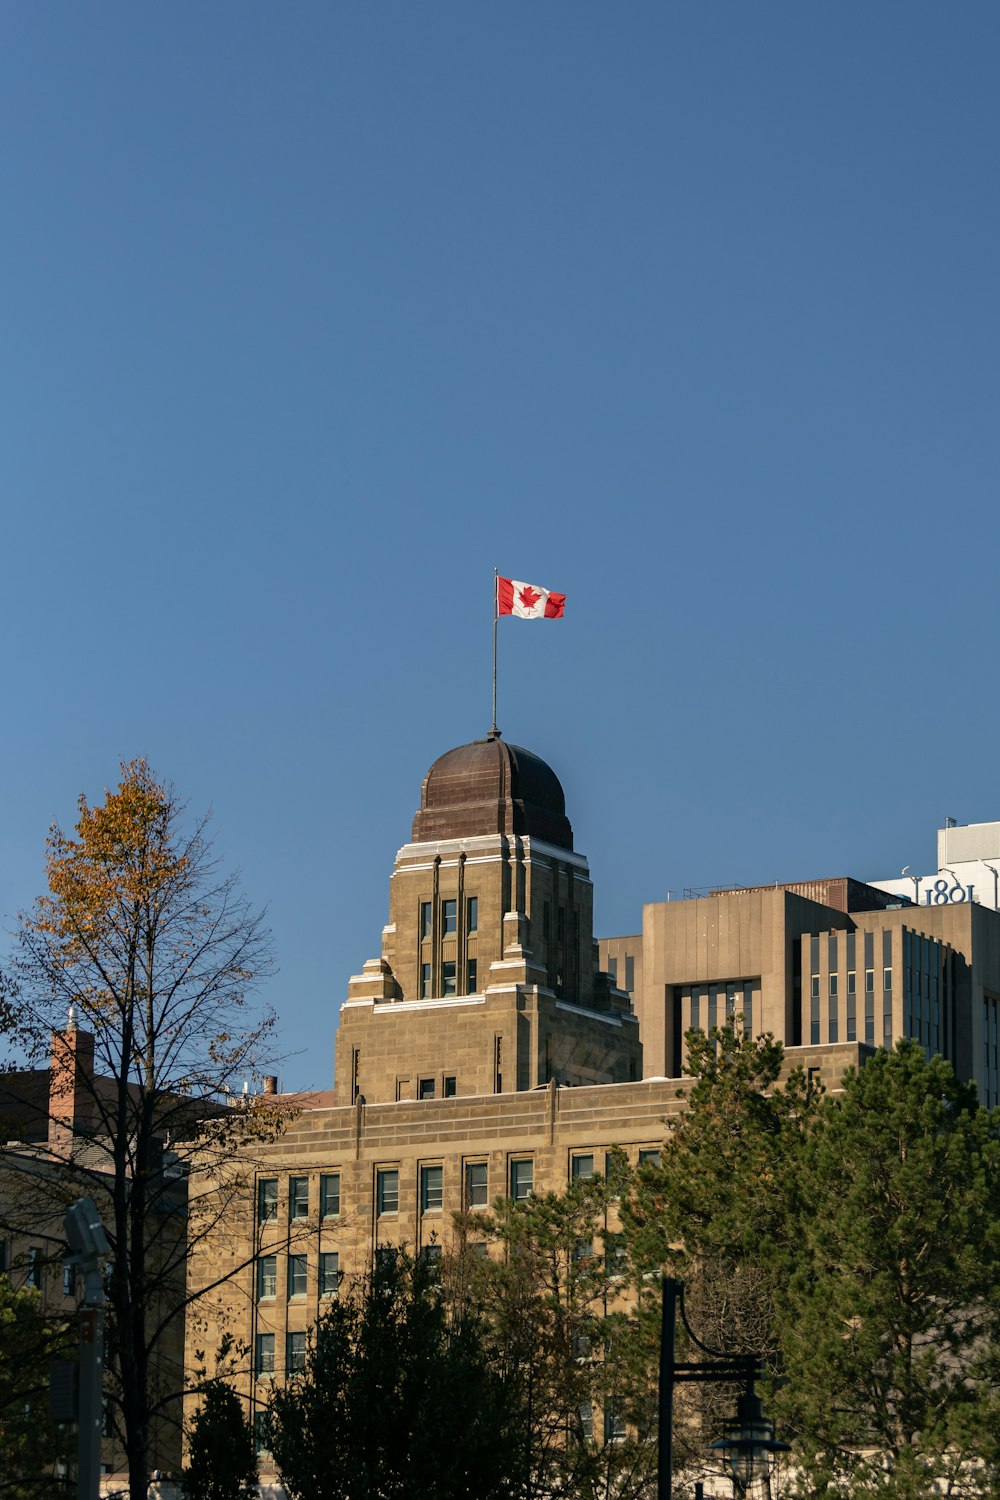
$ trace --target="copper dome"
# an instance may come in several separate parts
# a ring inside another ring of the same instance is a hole
[[[556,846],[573,850],[572,828],[566,816],[564,792],[556,775],[544,761],[526,749],[505,743],[497,734],[453,749],[438,757],[424,777],[419,808],[413,820],[413,842],[426,842],[498,833],[532,836]]]

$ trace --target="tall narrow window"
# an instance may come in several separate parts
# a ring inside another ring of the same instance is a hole
[[[635,984],[634,972],[635,964],[634,956],[626,956],[625,961],[625,981],[624,988],[630,995],[634,992]]]
[[[445,1075],[443,1079],[443,1097],[448,1098],[455,1097],[457,1093],[457,1079],[455,1075]]]
[[[291,1375],[299,1373],[305,1370],[306,1360],[306,1332],[288,1332],[286,1342],[286,1374]]]
[[[503,1062],[502,1036],[496,1035],[494,1043],[494,1092],[500,1094],[503,1090],[503,1078],[502,1074]]]
[[[266,1378],[274,1374],[275,1348],[275,1335],[271,1333],[258,1333],[256,1337],[255,1356],[255,1371],[257,1378]]]
[[[457,901],[453,899],[446,899],[441,902],[442,930],[443,935],[455,934],[457,927]]]
[[[263,1223],[276,1220],[278,1215],[278,1179],[263,1179],[258,1181],[258,1222]]]
[[[420,998],[427,999],[432,997],[431,974],[431,963],[422,963],[420,967]]]
[[[377,1211],[379,1215],[398,1213],[399,1197],[399,1174],[398,1169],[387,1169],[377,1171]]]
[[[323,1174],[320,1179],[320,1206],[321,1218],[326,1219],[336,1217],[340,1215],[340,1173]]]
[[[442,965],[442,996],[452,996],[456,994],[456,963],[452,961],[444,961]]]
[[[339,1287],[339,1252],[321,1252],[319,1258],[319,1296],[324,1297],[331,1297],[336,1295]]]
[[[432,905],[429,901],[420,903],[420,929],[421,939],[425,940],[430,938],[432,934]]]
[[[468,1162],[465,1169],[465,1188],[466,1208],[470,1209],[488,1206],[488,1166],[486,1162]]]
[[[307,1276],[307,1255],[289,1255],[288,1263],[287,1295],[289,1299],[302,1297],[306,1296]]]
[[[305,1219],[308,1215],[309,1209],[309,1180],[307,1176],[294,1176],[289,1178],[289,1220]]]
[[[257,1264],[257,1293],[258,1299],[267,1299],[274,1298],[276,1294],[277,1270],[277,1257],[273,1254],[259,1257]]]
[[[533,1187],[533,1160],[513,1160],[510,1165],[510,1197],[516,1201],[526,1200],[531,1195]]]
[[[30,1288],[41,1289],[41,1250],[36,1247],[30,1247],[27,1252],[27,1268],[26,1283]]]
[[[474,896],[467,898],[467,933],[470,934],[476,933],[478,928],[478,898]]]
[[[613,985],[617,988],[618,972],[618,958],[610,955],[607,961],[607,971]]]
[[[466,993],[470,995],[476,994],[477,990],[477,958],[468,958],[467,963],[466,986]]]
[[[443,1206],[443,1167],[439,1165],[421,1167],[421,1209],[423,1213],[429,1213],[440,1212]]]

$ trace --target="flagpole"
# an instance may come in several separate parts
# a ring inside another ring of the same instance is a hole
[[[492,719],[490,737],[498,736],[496,703],[497,697],[497,633],[498,611],[498,570],[494,569],[493,618],[493,660],[492,683]]]

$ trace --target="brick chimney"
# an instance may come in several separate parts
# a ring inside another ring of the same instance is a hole
[[[78,1029],[75,1007],[71,1004],[66,1029],[52,1033],[49,1084],[49,1144],[67,1146],[74,1135],[88,1132],[95,1120],[94,1081],[94,1062],[95,1044],[93,1033]]]

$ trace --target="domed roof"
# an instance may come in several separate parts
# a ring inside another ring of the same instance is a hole
[[[427,842],[497,833],[532,836],[556,846],[573,850],[572,828],[565,814],[565,799],[561,784],[550,767],[530,751],[507,743],[493,732],[486,738],[447,751],[432,764],[422,783],[420,806],[413,820],[413,842]]]

